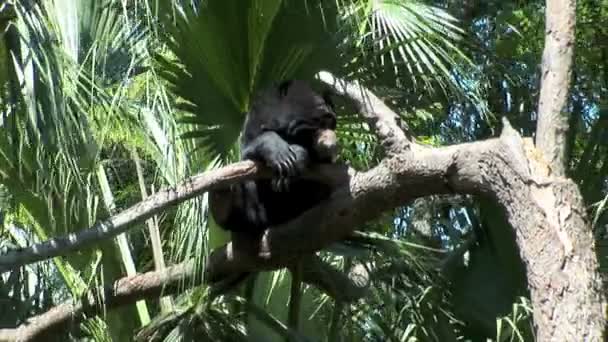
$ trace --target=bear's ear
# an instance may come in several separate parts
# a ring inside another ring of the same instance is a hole
[[[291,80],[286,80],[282,82],[281,82],[278,87],[279,92],[279,96],[282,97],[286,95],[287,95],[288,90],[291,85],[294,82]]]

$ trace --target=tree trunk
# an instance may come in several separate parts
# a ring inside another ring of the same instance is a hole
[[[538,114],[536,136],[536,145],[549,163],[552,171],[557,175],[561,176],[565,175],[567,124],[568,118],[565,112],[568,101],[569,89],[572,72],[575,36],[576,0],[546,0],[546,12],[545,45],[542,58],[541,87],[538,109]]]

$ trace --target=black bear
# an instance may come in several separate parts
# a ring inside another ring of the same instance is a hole
[[[233,186],[229,189],[218,189],[210,192],[210,210],[216,222],[223,228],[230,231],[258,234],[270,226],[281,224],[291,220],[330,196],[332,190],[330,186],[317,181],[297,177],[306,168],[317,163],[334,163],[337,154],[336,123],[336,115],[332,104],[328,97],[319,95],[304,81],[293,80],[284,82],[260,94],[254,101],[245,121],[241,138],[241,159],[255,160],[263,163],[272,169],[275,175],[271,178],[245,182]]]

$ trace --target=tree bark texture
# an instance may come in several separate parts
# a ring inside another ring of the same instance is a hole
[[[566,157],[568,118],[565,112],[568,100],[570,82],[572,75],[572,70],[575,38],[576,0],[546,0],[545,45],[542,58],[541,83],[536,134],[536,145],[550,164],[552,172],[560,176],[565,175],[566,163]]]

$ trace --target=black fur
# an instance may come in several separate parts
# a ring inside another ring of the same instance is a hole
[[[273,170],[276,175],[271,179],[248,181],[233,187],[227,192],[212,192],[210,199],[211,210],[217,223],[225,229],[239,232],[258,233],[271,226],[281,224],[293,219],[330,196],[331,190],[330,186],[311,180],[304,179],[297,177],[303,170],[313,164],[332,162],[328,157],[320,154],[315,147],[315,134],[322,129],[335,130],[336,116],[331,104],[326,97],[315,93],[304,81],[294,81],[284,82],[258,96],[246,118],[241,139],[241,158],[263,162]],[[213,208],[223,208],[218,211]]]

